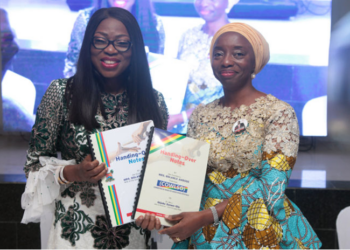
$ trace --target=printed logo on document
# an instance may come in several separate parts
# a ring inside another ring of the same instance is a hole
[[[157,186],[165,189],[176,191],[184,193],[187,193],[188,191],[188,187],[180,185],[173,183],[168,182],[160,180],[157,181]]]

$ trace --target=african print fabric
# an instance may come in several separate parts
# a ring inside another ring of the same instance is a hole
[[[75,182],[70,185],[60,185],[60,194],[55,203],[54,220],[50,232],[48,248],[59,248],[63,249],[70,248],[96,248],[100,249],[113,248],[147,248],[147,243],[151,233],[138,227],[134,223],[112,228],[108,228],[101,197],[97,184],[86,182]],[[78,164],[90,153],[87,142],[87,134],[98,132],[97,128],[90,132],[86,131],[84,126],[69,123],[67,106],[64,96],[67,79],[59,79],[52,82],[42,99],[37,111],[36,118],[32,131],[26,163],[24,168],[27,178],[30,171],[38,171],[42,166],[39,161],[40,156],[56,157],[60,150],[62,159],[67,160],[75,159]],[[108,119],[104,120],[100,113],[95,116],[98,122],[103,122],[103,129],[106,130],[127,125],[128,109],[128,95],[125,91],[119,94],[102,94],[101,99]],[[162,128],[166,130],[168,116],[165,102],[161,93],[154,91],[164,122]]]
[[[174,248],[195,248],[214,249],[218,248],[241,249],[268,249],[272,248],[303,249],[308,248],[317,249],[321,247],[321,243],[310,225],[297,206],[287,198],[285,192],[297,155],[299,140],[299,131],[297,119],[294,111],[290,105],[270,95],[258,98],[253,104],[247,106],[243,105],[233,110],[224,107],[219,103],[219,99],[205,106],[198,107],[192,114],[189,124],[188,136],[201,140],[211,141],[211,146],[206,180],[202,199],[201,210],[208,208],[219,203],[225,199],[229,200],[218,226],[209,225],[199,230],[188,240],[180,243],[174,244]]]

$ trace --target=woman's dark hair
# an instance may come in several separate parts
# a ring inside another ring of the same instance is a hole
[[[132,8],[131,12],[134,16],[138,22],[143,36],[145,45],[148,46],[150,52],[159,53],[163,53],[160,50],[160,37],[159,33],[157,29],[157,20],[154,11],[153,6],[150,0],[135,0],[135,3]],[[111,7],[107,0],[96,0],[95,3],[96,8],[106,8]]]
[[[96,70],[91,61],[91,43],[96,30],[101,22],[108,18],[115,18],[124,24],[129,34],[132,44],[131,48],[132,54],[129,66],[125,72],[126,76],[125,88],[129,99],[128,114],[128,124],[149,120],[153,120],[156,127],[161,128],[163,120],[160,111],[155,93],[152,86],[151,78],[142,36],[141,31],[136,20],[132,14],[126,10],[119,8],[104,8],[96,11],[92,16],[87,26],[77,64],[76,74],[68,80],[65,94],[69,111],[69,120],[73,123],[84,125],[87,130],[100,127],[95,117],[99,106],[102,114],[106,119],[101,97],[101,93],[104,92],[104,79],[100,73]]]

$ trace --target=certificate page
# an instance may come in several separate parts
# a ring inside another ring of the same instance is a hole
[[[169,215],[192,211],[199,211],[207,166],[208,157],[210,145],[209,143],[196,140],[155,128],[143,180],[135,214],[135,218],[146,213],[154,214],[159,217],[162,225],[171,225],[164,218],[165,215]]]
[[[98,133],[92,136],[91,140],[94,151],[95,158],[101,162],[105,162],[108,169],[106,176],[102,178],[101,182],[104,194],[104,199],[108,209],[106,212],[109,216],[112,226],[118,226],[133,221],[131,217],[135,200],[139,180],[146,151],[150,131],[153,126],[153,121],[139,123]],[[139,138],[136,143],[133,139],[133,134],[137,134]]]

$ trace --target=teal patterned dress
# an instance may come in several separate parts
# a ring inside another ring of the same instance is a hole
[[[236,249],[277,249],[281,248],[294,249],[304,249],[308,248],[317,249],[321,247],[321,243],[310,225],[297,206],[289,200],[285,193],[292,170],[296,160],[299,140],[299,131],[297,119],[293,108],[288,104],[270,95],[258,98],[253,104],[247,106],[243,105],[233,110],[222,106],[219,99],[204,106],[198,107],[192,114],[189,124],[188,136],[201,140],[210,141],[211,145],[207,173],[201,205],[201,211],[228,199],[228,204],[218,225],[208,225],[202,228],[192,235],[189,240],[174,244],[173,248]]]
[[[48,248],[97,248],[101,249],[120,248],[146,248],[150,232],[139,228],[133,223],[109,229],[107,224],[98,185],[87,182],[75,182],[69,186],[61,185],[60,194],[56,201],[56,208],[54,212],[54,221],[50,231]],[[78,164],[89,154],[87,139],[88,131],[81,125],[76,125],[69,122],[67,106],[64,96],[67,79],[61,79],[52,81],[38,108],[35,123],[33,127],[24,171],[28,177],[29,171],[37,171],[42,167],[39,161],[40,156],[58,157],[56,152],[60,151],[62,159],[67,160],[75,159]],[[102,94],[102,100],[107,117],[105,121],[100,114],[96,114],[97,121],[102,123],[103,131],[127,125],[128,109],[128,95],[124,92],[120,94]],[[154,91],[164,120],[162,128],[166,130],[168,116],[166,104],[161,93]],[[96,128],[91,133],[97,132]]]

